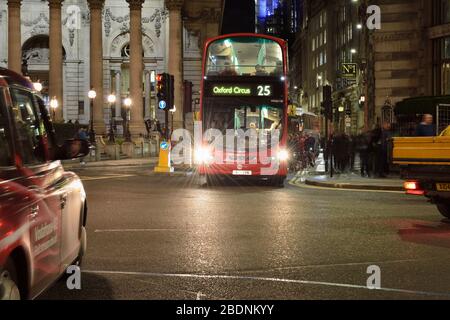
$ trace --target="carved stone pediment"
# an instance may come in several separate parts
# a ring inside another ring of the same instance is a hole
[[[128,44],[130,40],[130,36],[129,32],[126,32],[121,34],[114,39],[111,44],[111,51],[110,55],[114,58],[118,58],[122,56],[122,48],[123,48]],[[145,34],[143,34],[143,46],[144,56],[146,57],[150,57],[154,54],[155,48],[154,49],[154,44],[151,38]]]

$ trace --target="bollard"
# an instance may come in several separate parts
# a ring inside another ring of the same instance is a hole
[[[120,146],[116,144],[115,147],[114,154],[114,158],[115,160],[119,160],[120,158]]]

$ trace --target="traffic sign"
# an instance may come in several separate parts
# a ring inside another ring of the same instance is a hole
[[[342,77],[347,78],[356,79],[357,75],[357,69],[358,65],[355,63],[341,63],[341,73]]]
[[[165,141],[161,142],[160,146],[161,150],[168,150],[169,148],[169,143]]]
[[[166,109],[167,105],[166,101],[162,100],[160,101],[159,102],[159,109],[164,110]]]

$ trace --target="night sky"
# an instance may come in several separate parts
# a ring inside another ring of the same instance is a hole
[[[255,4],[254,0],[225,0],[225,7],[223,19],[222,32],[220,33],[224,34],[240,32],[255,32]]]

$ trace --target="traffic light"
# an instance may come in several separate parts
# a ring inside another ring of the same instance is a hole
[[[156,87],[158,100],[165,100],[165,96],[164,83],[165,74],[157,74],[156,79],[157,82]]]
[[[156,77],[157,85],[156,83],[157,96],[160,103],[159,108],[164,110],[165,109],[170,108],[170,87],[169,89],[170,83],[170,78],[169,74],[165,73],[161,73],[163,74],[158,74]]]
[[[156,78],[157,84],[156,83],[157,96],[160,103],[159,108],[163,110],[172,109],[174,105],[174,76],[167,73],[157,74]]]

